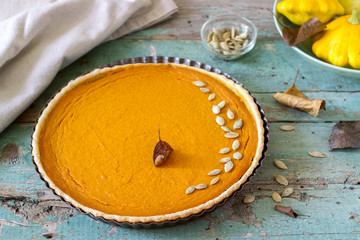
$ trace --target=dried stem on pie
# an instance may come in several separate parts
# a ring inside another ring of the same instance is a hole
[[[158,127],[159,142],[156,144],[153,155],[154,166],[157,167],[164,163],[172,152],[173,152],[173,148],[166,142],[161,140],[160,133],[160,128]]]

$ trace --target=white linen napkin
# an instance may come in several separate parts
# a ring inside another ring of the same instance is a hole
[[[63,68],[101,43],[150,26],[167,18],[178,10],[173,0],[0,0],[0,133],[42,93],[52,81],[58,71]]]

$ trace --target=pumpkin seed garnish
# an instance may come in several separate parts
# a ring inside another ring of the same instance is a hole
[[[289,187],[287,188],[286,188],[282,191],[281,196],[283,197],[287,197],[293,193],[293,188]]]
[[[240,141],[238,140],[234,140],[233,145],[232,143],[232,148],[234,151],[238,149],[240,146]]]
[[[192,82],[195,86],[200,87],[205,87],[206,85],[204,82],[200,81],[196,81]]]
[[[288,168],[285,163],[279,160],[275,160],[274,163],[276,166],[277,167],[280,169],[287,170]]]
[[[326,158],[326,155],[320,152],[316,151],[309,151],[308,154],[313,157],[318,158]]]
[[[215,93],[213,93],[209,95],[208,100],[210,101],[214,100],[216,96]]]
[[[228,132],[227,134],[226,132],[224,136],[227,138],[235,138],[239,136],[239,134],[235,132]]]
[[[217,177],[213,178],[210,182],[210,185],[214,185],[215,184],[219,181],[219,177]]]
[[[193,193],[195,189],[195,186],[191,186],[186,189],[186,193],[187,195]]]
[[[219,161],[222,163],[228,163],[226,162],[231,161],[231,157],[227,157],[223,158]]]
[[[221,125],[221,129],[225,131],[226,132],[230,132],[231,131],[228,127],[222,126]]]
[[[213,105],[212,108],[212,112],[215,114],[219,114],[220,112],[220,107],[216,105]]]
[[[293,126],[289,125],[284,125],[280,127],[280,130],[287,131],[293,131],[295,128]]]
[[[225,106],[225,101],[221,101],[217,106],[221,109]]]
[[[205,87],[199,89],[201,90],[201,91],[205,93],[207,93],[212,92],[207,88],[203,88]]]
[[[240,160],[242,158],[242,154],[240,152],[236,152],[233,154],[233,158],[237,160]]]
[[[243,124],[241,119],[239,120],[237,120],[234,124],[233,128],[236,129],[240,129],[241,128]]]
[[[277,182],[282,185],[287,186],[288,184],[288,182],[286,178],[281,175],[277,174],[275,174],[274,177]]]
[[[230,152],[230,148],[223,148],[221,149],[220,149],[219,153],[224,154],[226,154]]]
[[[227,172],[229,172],[233,169],[234,165],[232,161],[231,160],[227,162],[226,162],[224,167],[224,171]]]
[[[206,184],[199,184],[194,187],[199,190],[204,189],[208,187]]]
[[[218,175],[221,171],[220,169],[215,169],[211,171],[207,174],[210,176],[214,176]]]
[[[223,118],[219,116],[217,116],[216,119],[216,123],[220,125],[221,126],[222,126],[226,123],[225,122],[224,118]]]
[[[255,196],[253,195],[246,195],[243,200],[243,203],[247,204],[253,202],[255,200]]]
[[[278,194],[280,193],[274,192],[272,192],[272,198],[275,202],[280,203],[282,202],[282,197]]]
[[[228,109],[227,114],[228,118],[232,120],[233,119],[235,118],[234,112],[232,110]]]

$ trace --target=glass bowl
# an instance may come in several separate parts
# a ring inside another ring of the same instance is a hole
[[[202,42],[205,48],[218,57],[225,60],[233,60],[238,58],[244,55],[254,48],[257,37],[257,31],[255,25],[249,20],[245,18],[234,15],[223,15],[221,16],[213,17],[204,23],[201,29],[201,36]],[[237,30],[240,34],[242,33],[246,33],[248,41],[247,45],[242,47],[242,48],[230,50],[225,50],[219,47],[215,47],[209,43],[212,41],[208,41],[208,37],[211,32],[213,32],[214,28],[221,30],[225,28]]]

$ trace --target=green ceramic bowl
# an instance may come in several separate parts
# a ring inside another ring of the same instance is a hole
[[[349,68],[335,66],[324,61],[318,58],[313,54],[312,49],[312,43],[310,39],[309,39],[293,47],[290,47],[293,49],[301,56],[309,62],[316,66],[328,71],[332,72],[344,77],[360,79],[360,70],[353,69]],[[290,24],[290,21],[288,20],[282,15],[276,11],[276,6],[278,2],[279,2],[283,0],[275,0],[273,7],[273,11],[275,15],[273,18],[277,29],[281,36],[282,36],[282,28],[283,28],[279,23],[279,21],[283,21],[287,23],[288,24]]]

